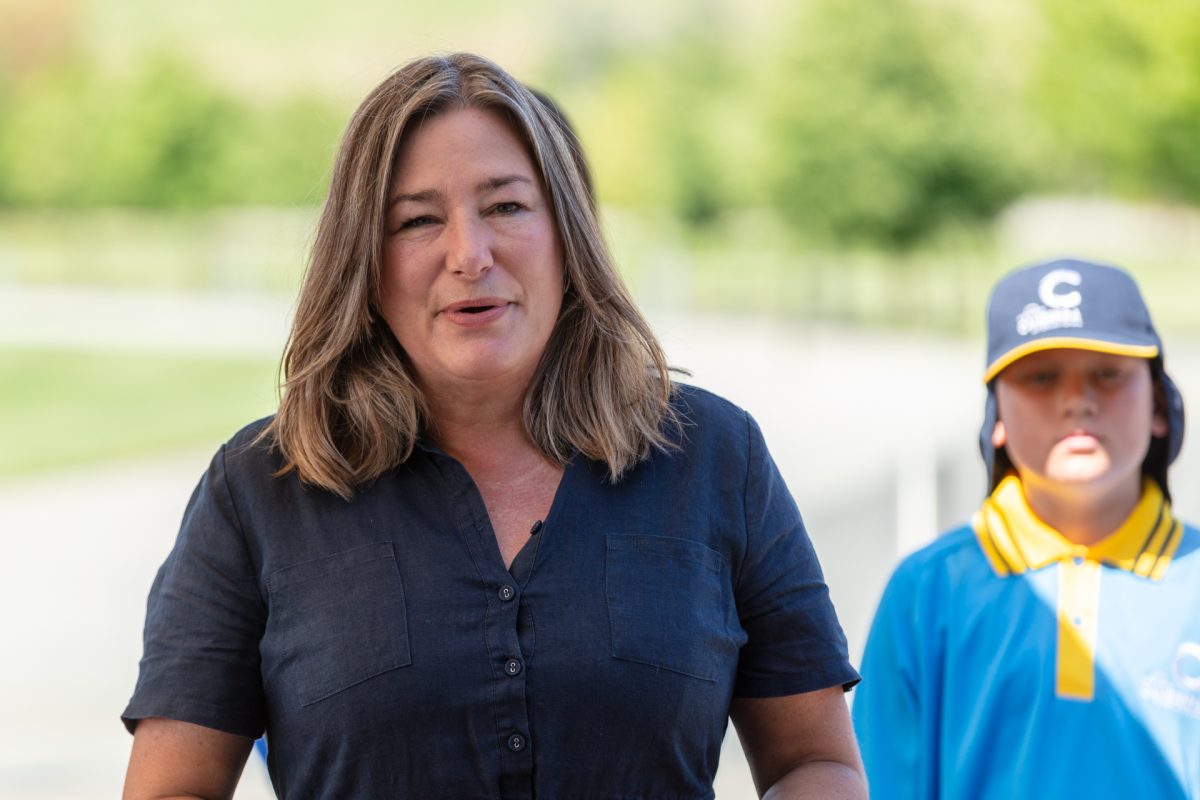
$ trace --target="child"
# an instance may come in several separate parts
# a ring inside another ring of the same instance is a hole
[[[999,280],[989,301],[985,420],[980,440],[992,492],[969,523],[904,560],[884,591],[867,643],[852,711],[874,799],[889,798],[1200,798],[1200,531],[1177,520],[1171,511],[1166,469],[1181,447],[1184,419],[1181,395],[1164,370],[1162,345],[1134,280],[1118,268],[1065,259],[1018,270]]]

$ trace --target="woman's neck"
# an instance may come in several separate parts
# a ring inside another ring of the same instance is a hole
[[[1116,531],[1129,517],[1141,499],[1142,483],[1139,473],[1115,486],[1067,485],[1022,477],[1024,495],[1030,507],[1040,519],[1069,541],[1086,546],[1094,545]]]
[[[467,465],[485,466],[506,455],[510,458],[535,449],[525,430],[523,408],[526,385],[509,387],[491,382],[487,384],[468,384],[451,386],[423,387],[431,423],[430,435],[445,452]]]

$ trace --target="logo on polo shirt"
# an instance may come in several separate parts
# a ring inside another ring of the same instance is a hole
[[[1028,303],[1016,317],[1016,330],[1022,336],[1033,335],[1056,329],[1083,327],[1083,320],[1079,306],[1082,301],[1082,294],[1076,289],[1064,287],[1078,287],[1083,282],[1080,273],[1069,269],[1058,269],[1047,273],[1039,282],[1038,291],[1039,303]]]
[[[1185,642],[1179,646],[1172,667],[1172,674],[1178,685],[1189,691],[1200,692],[1200,643],[1192,642]]]
[[[1200,719],[1200,643],[1188,641],[1179,645],[1170,664],[1169,675],[1167,670],[1156,670],[1142,678],[1138,692],[1144,701],[1164,709]]]

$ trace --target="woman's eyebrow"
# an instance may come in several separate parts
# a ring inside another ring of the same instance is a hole
[[[389,207],[404,202],[423,202],[440,200],[443,196],[441,192],[435,189],[427,189],[418,192],[397,194],[389,200]]]
[[[528,176],[516,174],[487,178],[476,185],[476,192],[482,192],[494,190],[515,183],[530,185],[534,183]],[[442,192],[436,189],[427,189],[422,191],[394,195],[389,201],[389,207],[404,202],[426,202],[442,200],[444,196]]]
[[[522,183],[532,185],[533,181],[527,176],[515,174],[489,178],[479,183],[476,187],[477,191],[484,191],[497,189],[515,183]]]

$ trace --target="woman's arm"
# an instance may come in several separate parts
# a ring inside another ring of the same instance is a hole
[[[160,718],[149,718],[140,721],[137,725],[123,793],[124,800],[166,800],[170,798],[200,798],[207,800],[231,798],[253,743],[252,739],[185,722]]]
[[[835,687],[794,695],[769,698],[734,698],[730,713],[745,752],[756,787],[764,800],[801,800],[805,798],[821,798],[825,800],[867,800],[868,789],[842,688]]]

